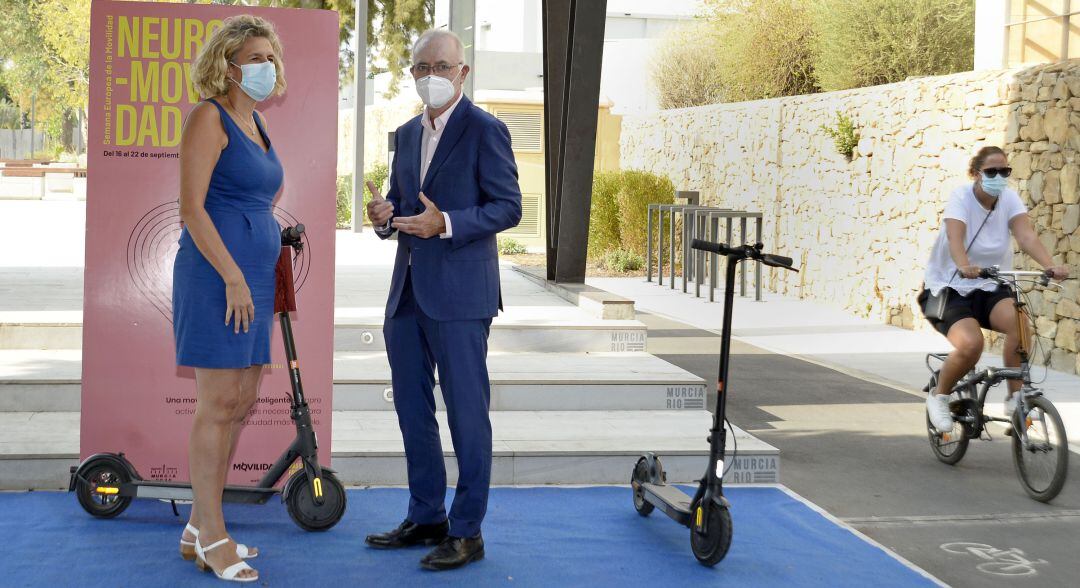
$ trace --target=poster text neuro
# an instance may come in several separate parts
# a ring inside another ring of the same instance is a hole
[[[183,114],[187,109],[180,106],[196,104],[200,98],[191,80],[192,63],[205,41],[223,22],[217,19],[206,21],[198,19],[118,15],[107,15],[104,33],[105,71],[104,128],[103,145],[119,147],[170,148],[179,145]]]

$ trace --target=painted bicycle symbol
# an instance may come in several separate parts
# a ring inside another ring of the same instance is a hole
[[[941,549],[950,553],[965,555],[973,555],[984,561],[975,567],[979,570],[986,573],[1002,576],[1035,576],[1038,572],[1035,566],[1049,563],[1044,559],[1031,560],[1026,557],[1023,551],[1017,548],[999,549],[987,544],[964,542],[954,542],[941,545]]]

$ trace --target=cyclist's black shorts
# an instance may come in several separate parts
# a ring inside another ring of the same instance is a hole
[[[932,326],[945,336],[953,324],[965,318],[975,318],[983,329],[991,329],[990,316],[992,310],[999,301],[1013,298],[1013,290],[1006,286],[999,286],[995,291],[975,290],[965,296],[961,296],[956,290],[949,288],[950,292],[944,315],[943,320],[928,319]],[[918,297],[918,303],[925,316],[925,307],[930,292],[924,289]]]

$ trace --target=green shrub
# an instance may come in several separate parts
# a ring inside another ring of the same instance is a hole
[[[389,173],[389,167],[384,163],[377,163],[369,170],[364,175],[365,182],[363,196],[363,202],[365,206],[371,200],[372,196],[366,184],[369,180],[377,186],[384,197],[388,187],[387,180]],[[365,224],[370,225],[370,221],[367,220],[365,214]]]
[[[645,261],[644,256],[633,251],[622,249],[615,249],[604,255],[600,264],[603,268],[622,273],[632,272],[641,270],[644,266]]]
[[[336,191],[336,206],[337,228],[342,229],[346,229],[351,227],[352,213],[352,174],[337,176]]]
[[[912,76],[939,75],[970,70],[974,53],[974,2],[970,0],[817,0],[815,11],[816,46],[815,71],[821,87],[826,90],[836,90],[898,82]]]
[[[620,247],[643,256],[646,252],[647,238],[647,205],[651,203],[671,204],[674,200],[674,185],[667,177],[643,171],[628,170],[622,172],[622,181],[616,196],[618,206]]]
[[[674,188],[672,182],[664,176],[638,170],[626,170],[614,172],[601,172],[594,175],[588,242],[588,257],[601,263],[608,252],[622,248],[644,256],[647,238],[647,205],[654,203],[669,204],[674,201]]]
[[[726,101],[725,85],[717,73],[720,67],[722,54],[721,39],[710,22],[692,22],[675,29],[667,34],[650,66],[651,81],[657,93],[660,108],[666,109],[691,107],[718,103]]]
[[[813,93],[819,91],[813,65],[816,34],[813,27],[812,5],[804,0],[712,0],[706,3],[710,23],[721,39],[719,43],[723,50],[719,53],[720,67],[715,73],[725,87],[725,101],[744,101]]]
[[[18,129],[22,128],[23,115],[17,106],[5,98],[0,98],[0,129]]]
[[[974,53],[974,2],[970,0],[704,0],[703,18],[676,29],[665,39],[650,72],[662,109],[786,96],[891,83],[913,76],[941,75],[970,69]]]
[[[854,123],[851,118],[838,111],[836,114],[836,121],[835,126],[831,127],[824,124],[820,126],[821,130],[831,137],[834,141],[835,146],[838,152],[850,160],[853,156],[854,150],[860,139],[860,135],[857,131]]]
[[[657,90],[661,108],[675,108],[812,93],[818,91],[813,65],[815,43],[810,6],[803,0],[706,0],[704,19],[686,24],[669,34],[652,66],[652,81]]]
[[[499,253],[503,255],[516,255],[525,254],[528,252],[526,247],[522,244],[514,239],[506,237],[497,239]]]
[[[352,221],[352,204],[353,174],[348,174],[337,177],[337,228],[350,228]],[[383,191],[385,197],[385,184],[389,173],[388,166],[383,163],[378,163],[364,174],[363,201],[364,207],[371,200],[372,196],[366,184],[367,181],[371,181]],[[370,222],[364,214],[364,224],[370,226]]]
[[[622,172],[599,172],[594,175],[593,183],[588,241],[588,250],[590,257],[595,259],[602,256],[608,251],[619,246],[620,241],[619,224],[619,210],[616,196],[622,182]]]

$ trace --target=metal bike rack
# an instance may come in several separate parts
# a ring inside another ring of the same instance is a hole
[[[712,210],[700,209],[694,212],[693,234],[691,238],[719,241],[719,219],[726,221],[726,232],[724,243],[733,243],[733,224],[736,218],[739,222],[739,245],[747,244],[746,226],[748,219],[754,218],[755,242],[761,242],[761,213],[714,209]],[[704,272],[704,255],[710,255],[710,278],[708,278],[708,300],[713,303],[716,298],[715,291],[717,287],[716,278],[719,271],[719,256],[694,251],[696,257],[694,283],[694,296],[701,296],[702,273]],[[754,262],[754,299],[761,303],[761,262]],[[746,267],[744,263],[739,269],[739,296],[746,296]]]
[[[688,292],[688,283],[694,281],[694,297],[701,297],[701,288],[708,273],[708,301],[715,301],[720,257],[694,250],[689,246],[694,238],[719,241],[721,220],[725,220],[725,243],[734,243],[734,222],[738,220],[740,245],[762,241],[762,213],[741,211],[725,208],[697,205],[700,196],[695,192],[677,192],[678,197],[687,199],[688,204],[662,204],[656,203],[647,205],[647,265],[646,280],[651,282],[653,274],[653,252],[655,247],[657,259],[657,284],[663,286],[664,278],[665,220],[668,227],[667,241],[669,272],[669,288],[675,289],[676,215],[683,216],[681,252],[683,265],[682,278],[682,289],[684,293]],[[755,301],[762,301],[762,271],[760,262],[755,262]],[[739,295],[746,297],[747,283],[746,266],[742,263],[740,269]],[[748,223],[750,219],[754,220],[754,240],[748,240]],[[653,224],[657,227],[655,246],[653,240]],[[656,215],[655,224],[653,217],[654,211]]]
[[[655,203],[647,205],[647,243],[646,262],[647,270],[646,281],[652,282],[652,273],[653,243],[652,239],[653,227],[653,212],[655,211],[657,218],[656,224],[657,230],[656,246],[657,260],[657,283],[662,286],[664,277],[664,213],[668,212],[668,255],[670,270],[670,288],[674,289],[675,275],[675,240],[676,214],[683,213],[686,208],[696,207],[701,195],[695,191],[678,191],[675,195],[675,199],[686,199],[686,204],[665,204]]]

